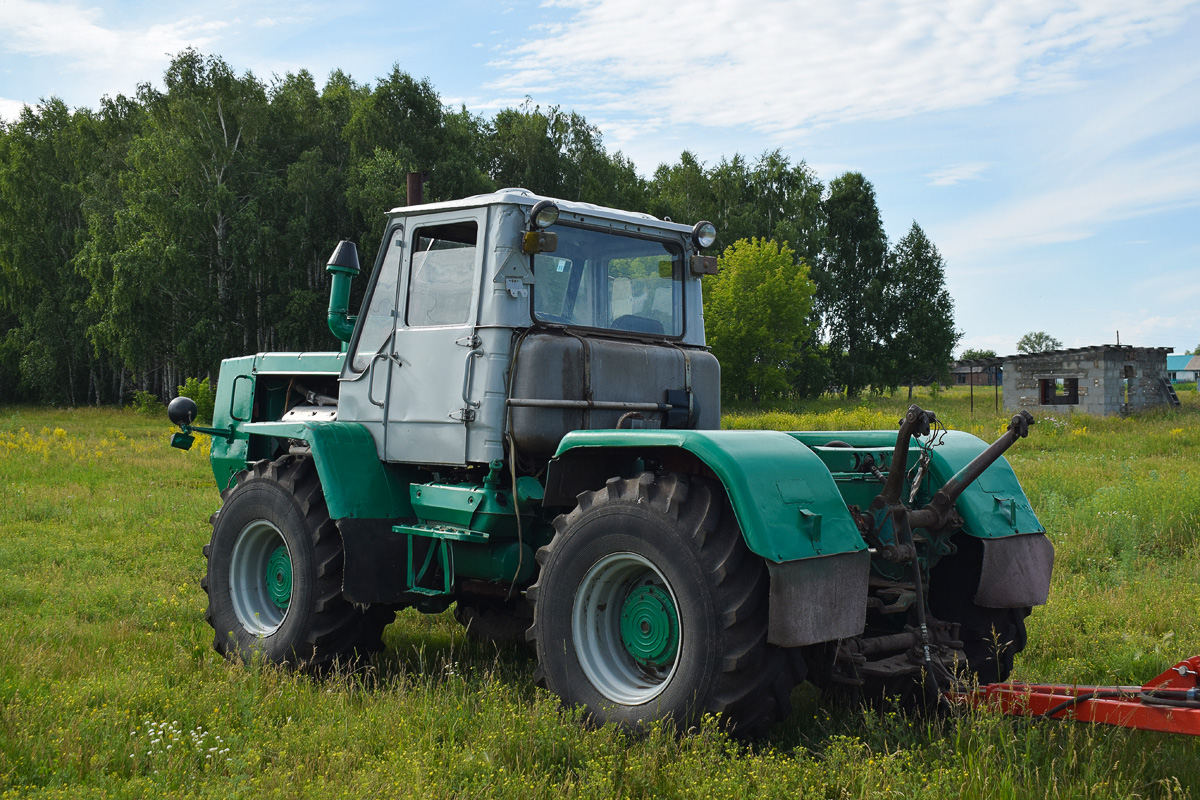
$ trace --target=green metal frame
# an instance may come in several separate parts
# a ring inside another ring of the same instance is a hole
[[[455,581],[454,550],[452,542],[486,544],[490,538],[488,534],[445,526],[434,526],[417,524],[395,525],[392,531],[407,536],[407,591],[427,596],[452,595]],[[421,566],[417,569],[414,551],[414,543],[417,537],[431,539],[432,543]],[[422,581],[433,570],[435,554],[443,575],[443,586],[439,588],[422,585]]]

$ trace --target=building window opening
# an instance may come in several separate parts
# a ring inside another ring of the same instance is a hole
[[[1040,396],[1042,405],[1075,405],[1079,404],[1078,378],[1046,378],[1040,380]]]

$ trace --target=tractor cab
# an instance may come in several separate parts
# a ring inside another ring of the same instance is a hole
[[[579,429],[719,427],[719,366],[704,346],[700,275],[715,272],[715,259],[699,252],[713,241],[712,225],[684,226],[645,215],[538,197],[524,190],[512,189],[456,201],[403,207],[390,211],[387,231],[342,368],[337,419],[362,423],[372,432],[381,461],[453,466],[489,463],[506,457],[505,431],[511,426],[513,447],[525,457],[548,459],[566,433]]]

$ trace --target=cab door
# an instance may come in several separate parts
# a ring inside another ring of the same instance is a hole
[[[405,240],[402,225],[393,223],[389,228],[361,310],[355,335],[351,343],[340,380],[338,420],[361,423],[372,434],[380,460],[385,457],[385,418],[393,355],[393,344]]]
[[[484,209],[476,209],[429,218],[411,218],[405,233],[405,252],[391,353],[386,414],[385,459],[391,461],[454,465],[466,463],[467,435],[478,404],[470,399],[476,363],[483,355],[476,332],[483,256]]]

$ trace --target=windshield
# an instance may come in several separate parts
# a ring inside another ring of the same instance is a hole
[[[536,255],[534,259],[534,315],[540,321],[656,335],[681,336],[683,332],[682,248],[671,243],[561,225],[554,228],[559,237],[556,252]]]

